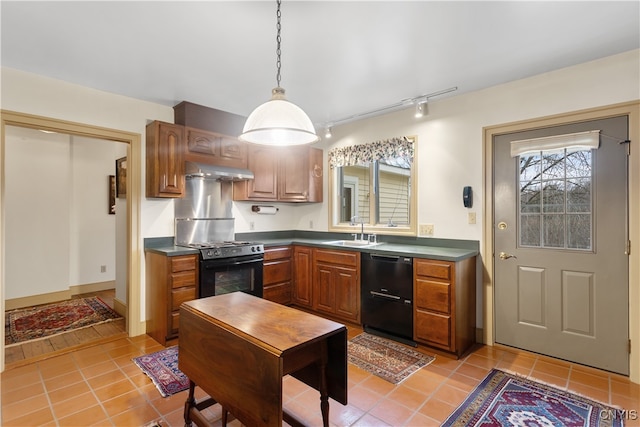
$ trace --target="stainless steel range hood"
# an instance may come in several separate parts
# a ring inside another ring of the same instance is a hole
[[[235,168],[224,166],[215,166],[206,164],[191,162],[185,162],[185,176],[196,176],[219,181],[241,181],[254,179],[254,175],[250,170],[246,169]]]

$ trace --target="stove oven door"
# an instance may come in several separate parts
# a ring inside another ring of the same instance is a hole
[[[263,255],[250,255],[245,256],[229,258],[205,260],[200,260],[200,269],[199,298],[203,298],[218,295],[239,291],[245,292],[260,297],[263,295]]]

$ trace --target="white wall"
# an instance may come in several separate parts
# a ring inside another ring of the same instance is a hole
[[[115,242],[116,216],[108,214],[108,176],[114,174],[114,159],[127,150],[125,144],[60,134],[49,134],[31,129],[8,126],[5,132],[5,207],[6,298],[10,299],[69,290],[71,286],[113,281],[115,277]],[[104,264],[106,272],[100,272]]]
[[[12,160],[5,163],[5,240],[6,244],[5,263],[5,297],[9,299],[52,292],[68,290],[70,266],[69,259],[71,226],[70,222],[72,194],[69,190],[72,184],[71,163],[71,149],[67,135],[47,135],[30,130],[9,127],[5,132],[10,135],[6,140],[5,155]]]

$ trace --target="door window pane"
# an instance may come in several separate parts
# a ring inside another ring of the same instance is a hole
[[[538,215],[522,215],[521,219],[520,230],[521,246],[539,247],[541,244],[540,238],[541,236],[540,231],[540,227],[541,217]]]
[[[591,150],[569,152],[565,150],[561,152],[544,152],[520,156],[519,197],[519,245],[525,247],[558,248],[580,250],[591,250],[593,246],[593,210],[592,165],[594,154]]]

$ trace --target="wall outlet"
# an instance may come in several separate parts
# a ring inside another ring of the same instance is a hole
[[[250,221],[249,224],[249,229],[251,230],[255,230],[255,223],[252,221]]]
[[[314,226],[313,221],[314,220],[310,220],[309,223],[309,228],[312,229],[313,229]]]
[[[105,273],[107,268],[106,265],[101,265],[100,267],[100,271],[101,273]]]
[[[474,212],[469,212],[468,215],[468,224],[476,224],[476,213]]]
[[[420,224],[419,227],[419,235],[424,236],[432,236],[434,233],[434,225],[432,224]]]

